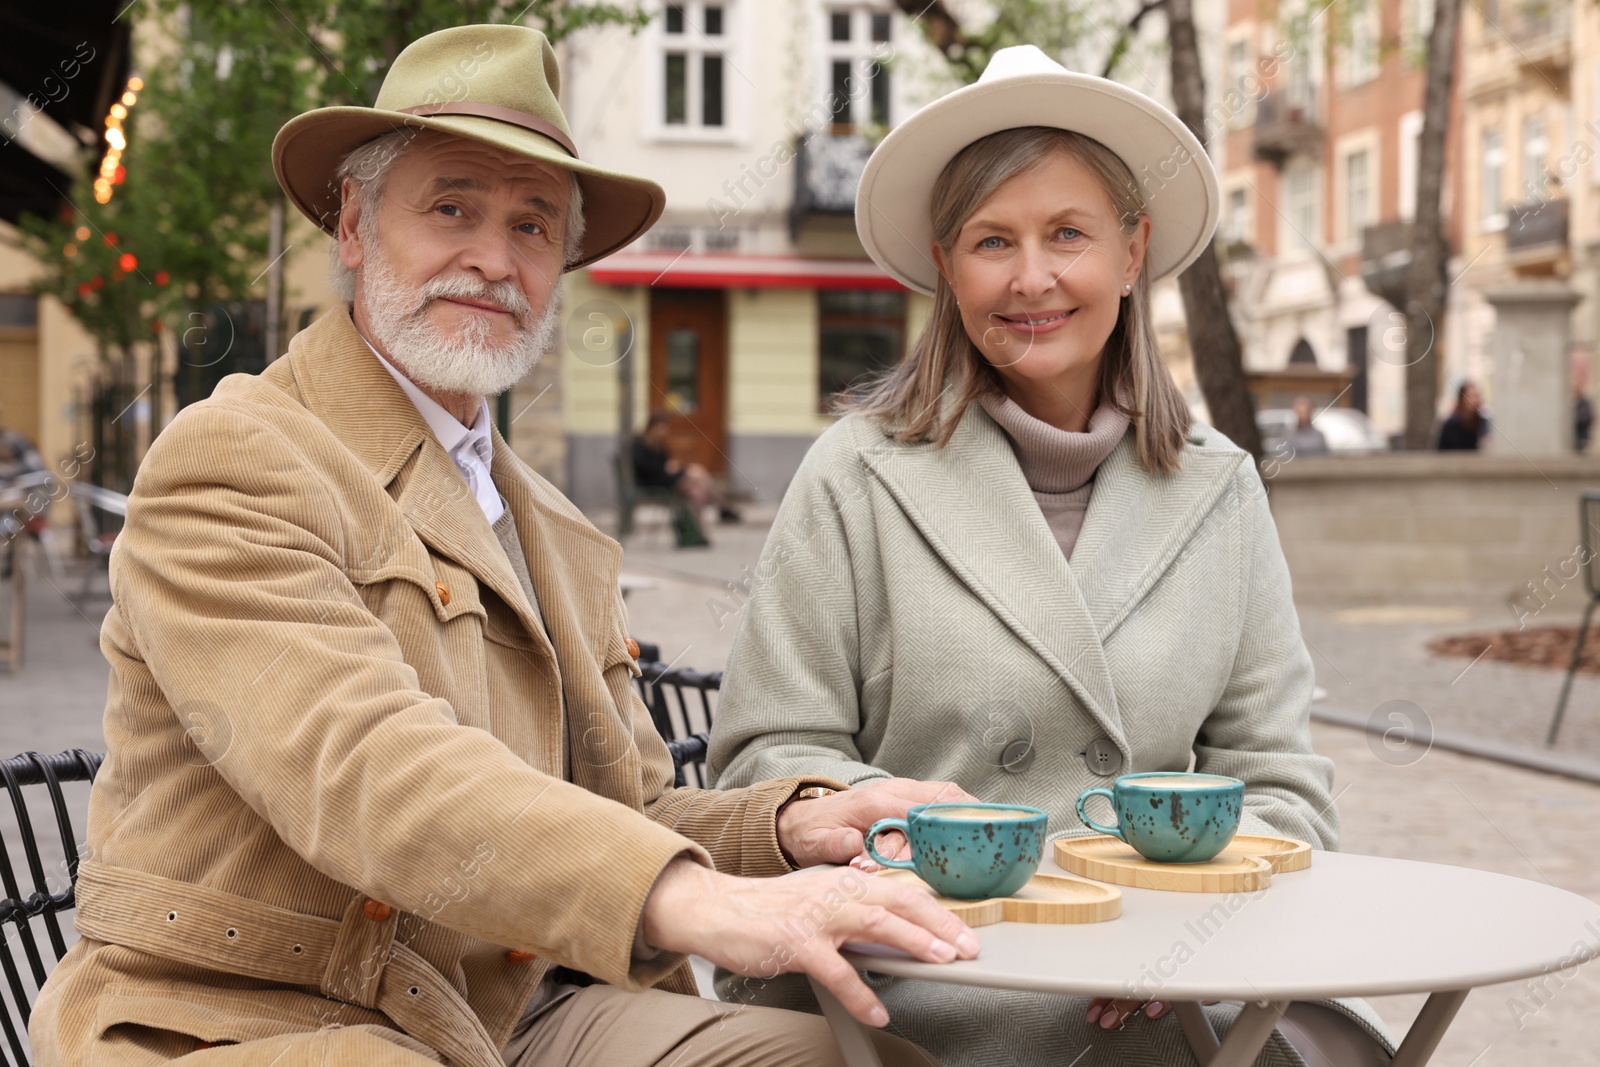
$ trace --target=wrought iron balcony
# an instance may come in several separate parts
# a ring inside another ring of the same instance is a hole
[[[1296,155],[1320,156],[1324,132],[1316,118],[1314,102],[1315,94],[1313,90],[1292,96],[1278,91],[1269,93],[1256,103],[1256,117],[1253,133],[1253,153],[1256,159],[1270,162],[1279,167]]]
[[[1517,60],[1525,67],[1554,72],[1566,69],[1571,61],[1572,20],[1570,3],[1562,0],[1524,0],[1512,7],[1503,20],[1501,28],[1517,54]]]
[[[1557,253],[1565,250],[1568,240],[1569,203],[1565,198],[1512,202],[1506,206],[1505,246],[1507,255],[1519,258],[1533,257],[1539,259],[1541,253]]]
[[[1364,283],[1370,291],[1396,307],[1404,307],[1412,255],[1411,251],[1413,226],[1411,222],[1394,220],[1363,228],[1360,271]]]
[[[853,215],[859,180],[873,147],[864,135],[820,133],[796,139],[795,191],[790,214],[790,232],[796,235],[809,216],[818,215],[848,217]]]

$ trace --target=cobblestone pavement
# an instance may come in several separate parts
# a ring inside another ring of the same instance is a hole
[[[1317,748],[1335,760],[1344,850],[1461,865],[1542,881],[1600,900],[1600,861],[1594,854],[1600,787],[1436,749],[1395,754],[1370,734],[1317,724],[1312,730]],[[1338,609],[1301,605],[1302,626],[1330,705],[1373,713],[1390,700],[1411,700],[1439,727],[1539,748],[1560,681],[1560,672],[1430,657],[1422,646],[1435,635],[1516,625],[1511,615],[1461,609],[1446,615],[1438,608]],[[747,525],[710,527],[715,546],[704,550],[675,550],[658,536],[637,537],[629,544],[625,572],[655,584],[628,597],[634,635],[661,643],[664,658],[708,670],[722,666],[738,621],[746,579],[765,537],[770,512],[753,511]],[[103,599],[81,615],[49,583],[34,581],[27,663],[15,678],[0,671],[0,752],[103,746],[100,728],[108,672],[96,640]],[[1519,1067],[1526,1064],[1600,1065],[1600,963],[1589,963],[1571,973],[1473,991],[1433,1061],[1442,1067]],[[1583,677],[1573,693],[1562,748],[1600,758],[1600,681]],[[1373,1003],[1397,1033],[1403,1033],[1423,1000],[1422,996],[1373,998]],[[1556,603],[1538,622],[1569,622],[1578,607]],[[7,812],[0,814],[0,830],[12,833]]]

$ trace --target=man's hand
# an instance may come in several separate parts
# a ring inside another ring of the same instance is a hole
[[[882,1027],[889,1018],[882,1004],[837,950],[846,941],[875,943],[898,949],[924,962],[943,963],[978,955],[978,939],[966,925],[938,904],[929,891],[843,868],[808,870],[776,878],[742,878],[720,873],[681,857],[665,867],[646,903],[643,916],[645,940],[650,946],[667,951],[693,953],[740,974],[765,979],[790,971],[809,974],[832,992],[859,1022]]]
[[[893,817],[904,818],[911,805],[951,801],[977,801],[954,783],[894,778],[819,798],[794,801],[785,807],[778,818],[777,833],[780,846],[798,867],[847,863],[863,853],[865,831],[880,819]],[[896,856],[906,847],[899,835],[885,835],[879,853]]]

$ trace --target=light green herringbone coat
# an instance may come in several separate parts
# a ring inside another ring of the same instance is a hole
[[[1235,776],[1247,782],[1243,830],[1293,836],[1325,850],[1338,847],[1332,763],[1311,749],[1308,713],[1315,671],[1299,630],[1288,573],[1259,475],[1249,455],[1207,425],[1192,428],[1178,473],[1154,477],[1137,464],[1132,428],[1098,469],[1082,529],[1069,563],[1052,536],[1001,428],[974,403],[946,447],[897,443],[876,422],[849,416],[818,439],[790,486],[757,569],[730,658],[710,752],[711,773],[722,788],[795,774],[824,774],[854,783],[890,776],[953,781],[984,800],[1028,804],[1047,809],[1052,833],[1082,831],[1074,803],[1081,791],[1121,773],[1187,768]],[[1091,1039],[1109,1055],[1114,1047],[1067,1018],[1070,998],[993,994],[890,981],[890,1011],[908,1035],[952,1062],[1067,1062]],[[1143,1054],[1125,1040],[1108,1063],[1189,1062],[1169,1018],[1136,1039],[1157,1044]],[[1296,1054],[1276,1037],[1272,1063],[1298,1064]]]

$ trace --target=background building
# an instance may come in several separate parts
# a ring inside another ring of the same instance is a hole
[[[1288,407],[1297,394],[1366,412],[1384,435],[1399,434],[1404,427],[1404,329],[1398,312],[1363,281],[1364,263],[1402,272],[1409,261],[1409,225],[1414,216],[1423,97],[1425,44],[1432,10],[1429,0],[1358,0],[1319,9],[1287,3],[1264,9],[1248,0],[1230,0],[1226,50],[1229,86],[1245,105],[1227,110],[1222,240],[1234,312],[1259,409]],[[1442,203],[1447,244],[1459,250],[1457,135],[1459,103],[1453,102]],[[1462,363],[1461,339],[1472,327],[1453,312],[1436,344],[1451,369]]]
[[[567,48],[567,104],[576,140],[592,158],[660,180],[668,192],[663,220],[640,243],[568,279],[560,380],[540,387],[563,395],[566,489],[583,507],[615,500],[614,456],[652,407],[672,413],[671,448],[722,476],[734,493],[765,501],[778,500],[811,441],[831,423],[827,399],[847,384],[898,359],[918,335],[932,301],[903,289],[868,260],[854,232],[855,182],[876,141],[916,107],[955,86],[943,60],[926,45],[920,27],[886,0],[848,4],[693,0],[670,8],[637,36],[614,30],[587,35]],[[1175,284],[1168,282],[1158,297],[1164,337],[1180,377],[1197,403]],[[1136,43],[1117,75],[1142,91],[1165,97],[1165,57]],[[1098,73],[1110,38],[1087,33],[1080,53],[1065,57],[1069,66]],[[1203,34],[1220,35],[1221,6],[1201,5]]]

